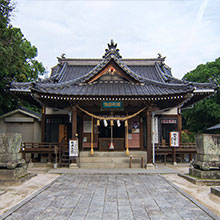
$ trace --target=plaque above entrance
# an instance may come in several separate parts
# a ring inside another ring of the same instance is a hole
[[[123,110],[123,103],[120,101],[103,101],[101,107],[103,110],[114,110],[112,109],[117,110]]]

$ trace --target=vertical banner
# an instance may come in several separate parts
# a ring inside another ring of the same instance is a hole
[[[78,157],[78,152],[79,154],[78,149],[78,139],[73,139],[69,140],[69,157]]]
[[[179,143],[180,141],[179,136],[179,132],[170,132],[170,147],[179,147]]]
[[[154,120],[152,117],[152,125],[153,125],[154,122],[154,126],[152,126],[152,141],[153,143],[153,140],[156,145],[158,142],[158,117],[154,117]]]

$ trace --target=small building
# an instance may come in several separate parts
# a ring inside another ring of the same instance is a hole
[[[39,114],[23,107],[20,107],[20,108],[10,112],[4,114],[0,116],[0,133],[21,133],[22,135],[22,141],[25,142],[40,142],[41,140],[41,114]]]
[[[169,143],[169,132],[174,131],[181,132],[182,128],[181,109],[189,106],[200,100],[209,96],[215,92],[215,85],[211,83],[193,83],[180,80],[173,77],[171,72],[171,68],[165,64],[165,58],[160,55],[156,58],[144,59],[123,59],[120,54],[115,43],[111,41],[106,50],[104,56],[100,59],[79,59],[62,57],[58,59],[58,64],[52,68],[51,76],[46,79],[33,82],[22,83],[12,82],[10,90],[12,93],[25,100],[42,107],[42,141],[51,142],[61,142],[63,139],[67,144],[70,139],[78,139],[80,151],[90,150],[92,155],[96,151],[124,151],[128,154],[131,149],[147,151],[147,163],[153,163],[155,144],[164,143]]]

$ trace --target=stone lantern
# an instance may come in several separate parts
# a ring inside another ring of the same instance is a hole
[[[21,134],[15,133],[0,133],[0,177],[1,181],[15,181],[19,178],[24,177],[27,173],[27,166],[24,160],[22,159],[21,148],[22,137]]]
[[[192,164],[193,168],[190,169],[190,175],[195,176],[202,178],[213,179],[220,179],[220,135],[210,134],[197,134],[196,137],[197,152],[195,160]]]

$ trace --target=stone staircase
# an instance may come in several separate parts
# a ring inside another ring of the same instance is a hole
[[[81,151],[80,154],[80,167],[83,168],[129,168],[129,158],[131,158],[124,153],[126,152],[95,152],[93,156],[92,154],[91,156],[90,151]],[[144,158],[144,165],[146,162],[146,157],[147,155],[145,151],[130,151],[130,155],[133,156],[139,156]],[[132,168],[140,168],[141,164],[140,159],[133,159],[132,162]]]

